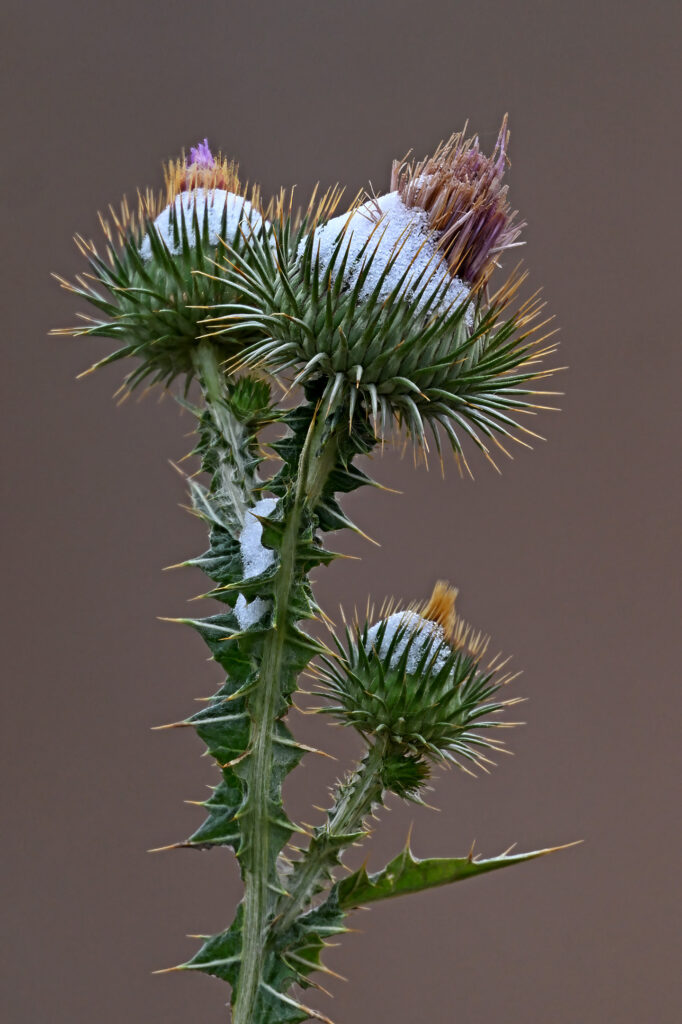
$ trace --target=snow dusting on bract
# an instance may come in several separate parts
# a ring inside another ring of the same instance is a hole
[[[391,668],[396,668],[409,644],[406,671],[411,674],[416,673],[425,651],[429,651],[427,665],[433,660],[431,672],[438,672],[445,664],[452,651],[445,638],[444,630],[439,624],[416,613],[408,610],[394,613],[387,618],[371,626],[367,632],[367,648],[373,648],[382,659],[386,657],[397,631],[402,630],[402,634],[393,648],[389,664]],[[380,646],[376,647],[380,628],[386,623]]]
[[[252,232],[259,230],[263,222],[262,217],[247,199],[241,196],[221,189],[194,189],[179,193],[172,204],[166,207],[154,221],[154,226],[172,254],[176,255],[182,250],[182,241],[175,245],[175,233],[171,217],[172,210],[179,231],[184,216],[190,248],[196,244],[193,224],[195,209],[200,233],[203,229],[204,217],[208,213],[208,236],[210,246],[217,246],[221,238],[231,244],[240,229],[247,240]],[[152,253],[149,237],[145,236],[140,247],[140,253],[143,259],[151,259]],[[226,226],[224,232],[221,224],[226,210]]]
[[[243,567],[244,578],[251,578],[264,572],[275,562],[275,552],[263,546],[262,541],[263,528],[257,516],[267,517],[275,510],[277,503],[276,498],[262,498],[248,512],[239,538]],[[240,593],[234,609],[235,615],[242,630],[244,630],[259,621],[271,606],[271,602],[258,597],[249,603]]]
[[[318,254],[321,269],[328,267],[339,239],[343,235],[342,247],[331,273],[336,274],[346,253],[348,257],[344,275],[349,287],[353,286],[365,265],[371,259],[371,265],[359,296],[366,300],[377,286],[387,264],[393,262],[380,287],[379,296],[383,301],[399,286],[399,295],[409,299],[423,291],[416,306],[422,308],[437,291],[439,299],[429,307],[428,314],[453,310],[469,297],[469,287],[458,278],[451,275],[447,264],[437,248],[437,238],[430,229],[426,212],[418,207],[407,208],[397,192],[372,198],[352,211],[332,219],[315,230],[313,256]],[[473,320],[473,312],[470,306],[465,316],[469,325]]]

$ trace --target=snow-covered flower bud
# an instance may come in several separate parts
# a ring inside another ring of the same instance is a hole
[[[170,383],[176,376],[190,378],[196,374],[195,348],[202,337],[216,333],[205,324],[210,309],[244,301],[243,293],[216,273],[216,258],[228,248],[248,262],[252,240],[269,230],[261,211],[259,190],[254,186],[248,199],[240,183],[237,167],[221,155],[214,156],[206,139],[177,160],[171,160],[165,169],[166,194],[140,193],[136,211],[124,200],[119,214],[111,209],[111,221],[101,220],[106,238],[106,256],[102,258],[93,243],[77,240],[90,265],[89,279],[79,278],[75,286],[62,280],[63,285],[92,304],[104,316],[59,333],[103,336],[115,339],[119,347],[97,367],[131,355],[140,361],[126,379],[128,390],[143,381]],[[256,337],[252,328],[236,329],[214,341],[226,361],[236,355]]]
[[[489,279],[500,253],[516,244],[523,224],[514,223],[517,213],[511,211],[507,198],[507,186],[502,184],[509,132],[505,115],[492,156],[487,157],[480,152],[478,138],[464,139],[464,133],[453,134],[433,155],[417,163],[393,162],[390,194],[374,197],[316,228],[314,246],[320,265],[335,276],[343,265],[344,288],[351,289],[362,275],[359,298],[366,301],[378,286],[378,299],[402,297],[414,302],[416,311],[428,307],[431,314],[445,311],[464,302]],[[467,326],[472,327],[473,307],[467,307]],[[344,240],[338,253],[339,238]]]
[[[535,298],[510,310],[523,277],[516,272],[492,295],[486,286],[500,253],[516,244],[521,228],[508,204],[504,175],[508,137],[506,117],[490,158],[481,153],[478,140],[455,134],[428,159],[416,164],[394,164],[390,192],[354,203],[347,212],[337,216],[339,193],[332,191],[298,220],[283,196],[276,205],[271,235],[256,240],[258,255],[250,268],[239,262],[224,274],[249,294],[242,306],[216,312],[214,330],[258,327],[261,337],[240,356],[242,366],[266,366],[274,371],[291,368],[294,381],[346,403],[351,430],[361,419],[370,422],[376,437],[386,438],[395,425],[426,452],[429,427],[439,453],[445,438],[466,469],[466,437],[492,461],[493,444],[509,455],[503,439],[531,433],[517,422],[516,414],[534,411],[532,382],[552,372],[538,367],[542,357],[555,349],[535,335],[541,305]]]
[[[405,758],[414,765],[445,759],[461,765],[461,759],[482,767],[489,762],[482,751],[501,749],[502,744],[485,736],[485,730],[505,724],[494,719],[507,703],[494,697],[509,677],[502,676],[495,661],[484,667],[480,664],[488,644],[481,633],[474,633],[458,616],[454,608],[457,590],[439,581],[427,603],[394,611],[389,607],[374,624],[357,622],[346,630],[346,646],[336,640],[340,657],[325,658],[318,672],[334,705],[326,710],[366,735],[386,736],[393,771],[411,776],[418,770],[400,766]]]

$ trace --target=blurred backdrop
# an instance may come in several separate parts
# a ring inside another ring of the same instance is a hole
[[[371,467],[381,482],[404,493],[359,493],[349,503],[352,514],[382,547],[342,538],[343,550],[362,557],[317,573],[317,594],[328,612],[390,595],[423,599],[442,576],[460,587],[459,611],[514,657],[526,726],[508,737],[515,754],[482,779],[447,772],[430,796],[440,811],[396,807],[378,823],[369,867],[398,851],[412,822],[417,856],[466,854],[474,840],[482,855],[584,839],[584,845],[530,865],[378,907],[355,918],[357,928],[327,960],[351,982],[331,982],[335,1001],[310,997],[339,1023],[674,1024],[679,973],[672,912],[680,846],[673,787],[679,772],[678,583],[675,549],[679,259],[679,132],[673,104],[681,27],[673,3],[605,2],[299,2],[21,2],[5,0],[2,201],[4,549],[3,820],[3,1022],[183,1023],[224,1021],[228,987],[203,976],[152,976],[151,971],[184,960],[196,946],[185,934],[218,931],[230,922],[241,888],[231,852],[146,854],[145,849],[182,839],[201,819],[182,799],[200,799],[215,776],[190,732],[154,733],[150,726],[184,717],[219,680],[198,637],[156,619],[181,614],[203,584],[198,574],[160,570],[203,549],[203,528],[183,511],[183,482],[167,463],[188,451],[191,423],[171,399],[114,404],[121,368],[74,381],[108,344],[45,337],[49,328],[73,323],[77,306],[48,276],[82,269],[71,235],[97,236],[97,210],[161,179],[161,161],[203,138],[239,160],[244,178],[261,181],[265,194],[296,183],[302,201],[315,183],[388,189],[391,160],[412,148],[419,158],[467,120],[489,152],[505,110],[510,113],[511,199],[528,223],[522,255],[561,330],[561,414],[543,414],[533,425],[548,438],[495,472],[479,457],[474,483],[388,452]],[[290,811],[305,818],[355,750],[352,738],[317,718],[291,717],[296,734],[333,752],[340,761],[302,764],[287,789]]]

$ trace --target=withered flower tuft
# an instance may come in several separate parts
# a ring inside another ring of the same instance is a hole
[[[390,190],[397,190],[407,208],[418,207],[427,212],[430,227],[439,237],[438,245],[453,275],[467,282],[476,291],[487,283],[496,265],[499,253],[515,245],[524,223],[514,222],[518,212],[511,210],[507,197],[507,186],[502,184],[506,164],[509,135],[505,114],[492,156],[488,157],[480,152],[478,136],[465,140],[463,131],[452,135],[448,141],[440,145],[432,156],[416,163],[393,162]]]
[[[196,189],[219,190],[235,193],[240,193],[240,182],[238,174],[238,165],[228,160],[219,153],[215,157],[208,144],[208,140],[204,139],[202,143],[190,148],[190,155],[188,160],[183,152],[179,159],[170,161],[164,170],[167,192],[167,203],[171,204],[180,192],[191,192]]]

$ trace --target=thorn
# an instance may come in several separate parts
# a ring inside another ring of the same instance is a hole
[[[238,764],[248,756],[249,756],[251,752],[251,747],[232,760],[219,765],[222,769],[229,768],[233,767]]]
[[[94,372],[97,366],[93,364],[93,365],[84,371],[76,375],[76,380],[80,380],[88,376]]]
[[[533,851],[530,856],[538,857],[543,856],[579,845],[583,844],[586,841],[581,839],[553,847],[547,848],[537,851]],[[515,856],[523,857],[523,853]],[[517,845],[515,842],[510,849]],[[501,855],[502,856],[506,856],[506,853]]]
[[[330,754],[320,749],[314,748],[301,743],[297,743],[298,747],[303,749],[306,753],[313,753],[331,760],[336,761],[339,759],[335,756]]]
[[[563,844],[541,851],[539,851],[541,855],[556,852],[573,847],[578,845],[582,845],[586,840],[580,839],[579,840],[573,841],[569,843]]]

